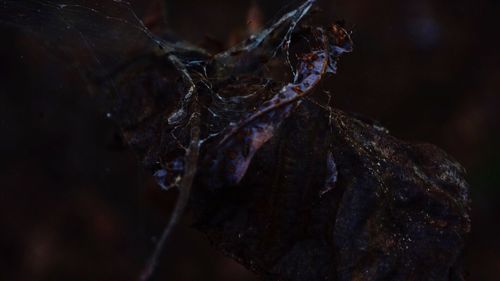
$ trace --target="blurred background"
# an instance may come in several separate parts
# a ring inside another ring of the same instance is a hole
[[[162,192],[142,169],[133,153],[121,142],[119,131],[86,93],[86,86],[77,76],[69,73],[63,62],[52,56],[30,36],[15,29],[1,26],[0,54],[0,280],[135,280],[169,215],[176,196],[176,191]],[[464,266],[468,280],[497,280],[500,275],[500,155],[499,121],[500,99],[500,48],[498,32],[499,2],[491,0],[447,1],[413,0],[399,1],[331,0],[318,3],[322,11],[316,15],[324,23],[345,19],[347,28],[353,31],[355,51],[341,60],[338,75],[321,86],[333,95],[336,107],[347,111],[358,112],[378,120],[396,136],[404,140],[435,143],[455,158],[467,169],[472,197],[472,229],[465,252]],[[183,0],[164,2],[168,30],[186,40],[219,48],[229,46],[256,30],[287,6],[288,1]],[[159,269],[158,280],[184,281],[191,280],[227,280],[242,281],[257,280],[255,276],[230,259],[215,251],[201,234],[189,228],[189,215],[168,242]],[[151,1],[131,1],[139,16],[154,25],[150,13],[162,6]]]

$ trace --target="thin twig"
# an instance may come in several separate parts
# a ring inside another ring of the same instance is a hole
[[[200,140],[200,115],[198,110],[195,110],[192,116],[191,141],[185,156],[186,162],[186,169],[179,185],[180,191],[174,210],[168,223],[164,229],[159,241],[158,242],[153,253],[140,276],[139,281],[146,281],[150,280],[154,272],[161,254],[163,252],[164,244],[174,228],[180,220],[185,210],[188,203],[193,182],[197,169],[197,165],[199,156]],[[192,105],[198,109],[197,102]]]

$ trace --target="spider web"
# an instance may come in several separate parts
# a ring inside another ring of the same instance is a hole
[[[117,88],[114,74],[127,69],[137,58],[154,54],[161,60],[167,60],[179,74],[183,85],[182,93],[177,95],[177,107],[168,114],[168,124],[172,127],[169,136],[177,141],[178,146],[186,150],[189,140],[180,141],[183,127],[190,123],[191,117],[188,111],[194,95],[200,87],[209,92],[215,100],[210,106],[202,105],[200,110],[208,111],[209,117],[213,119],[212,129],[199,141],[203,142],[222,132],[229,122],[218,122],[236,118],[256,104],[248,102],[256,98],[262,99],[262,92],[269,89],[271,80],[253,81],[253,92],[224,97],[214,90],[214,80],[222,80],[236,73],[243,75],[253,70],[241,63],[245,57],[250,59],[271,53],[274,58],[281,49],[286,53],[286,60],[289,66],[293,70],[288,51],[292,33],[298,23],[308,12],[314,2],[310,0],[290,6],[284,14],[277,18],[266,28],[246,41],[226,51],[214,56],[216,77],[207,70],[207,52],[188,43],[179,41],[169,41],[150,31],[135,12],[130,2],[120,0],[98,1],[69,0],[57,1],[36,0],[18,1],[2,0],[0,4],[0,21],[29,32],[35,36],[40,44],[48,47],[52,53],[63,58],[65,63],[70,64],[82,72],[85,79],[90,79],[91,83],[103,80],[115,95],[121,91]],[[196,53],[194,57],[185,53]]]
[[[145,48],[153,48],[165,43],[149,31],[134,12],[129,2],[121,1],[29,1],[0,1],[0,21],[22,29],[31,33],[40,41],[41,45],[46,45],[55,52],[64,53],[67,57],[67,63],[74,63],[85,68],[90,71],[97,71],[101,73],[114,67],[130,58],[133,53]]]
[[[254,155],[274,134],[281,124],[312,92],[321,79],[329,72],[335,72],[338,57],[352,48],[347,31],[337,28],[332,31],[309,26],[299,26],[316,1],[308,0],[292,6],[260,32],[232,48],[219,54],[211,54],[186,42],[166,40],[151,32],[136,14],[129,2],[117,0],[111,1],[31,1],[0,1],[0,21],[31,32],[55,51],[65,55],[95,83],[100,92],[111,100],[109,110],[122,130],[125,138],[142,159],[143,163],[153,174],[160,186],[164,188],[179,187],[181,192],[173,214],[141,279],[146,281],[153,272],[163,243],[182,213],[188,201],[190,190],[196,175],[208,178],[208,186],[236,185],[243,177]],[[321,109],[329,110],[328,106],[319,105]]]

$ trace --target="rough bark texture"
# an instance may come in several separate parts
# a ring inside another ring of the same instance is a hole
[[[196,212],[195,227],[207,235],[216,247],[268,280],[463,280],[460,270],[460,259],[465,237],[470,228],[468,186],[464,179],[465,170],[441,150],[432,145],[407,143],[390,136],[384,128],[361,121],[339,110],[326,114],[314,105],[305,103],[284,124],[277,135],[258,152],[247,173],[240,184],[212,191],[209,179],[199,179],[192,205]],[[333,188],[322,195],[331,167],[328,163],[329,152],[332,156],[339,176]]]

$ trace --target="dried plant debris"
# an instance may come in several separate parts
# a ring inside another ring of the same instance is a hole
[[[41,34],[63,54],[71,57],[89,80],[98,99],[105,104],[108,113],[121,127],[123,135],[162,188],[178,187],[181,193],[174,214],[141,278],[145,281],[151,277],[163,243],[189,202],[195,214],[195,227],[206,234],[216,247],[268,280],[461,280],[460,261],[465,236],[470,230],[468,187],[463,168],[443,152],[431,145],[406,143],[391,137],[385,129],[338,110],[318,97],[318,83],[336,72],[339,58],[353,49],[350,34],[340,25],[334,24],[324,28],[308,23],[308,14],[315,1],[308,0],[289,10],[259,33],[229,50],[214,55],[193,45],[151,33],[125,1],[87,3],[43,1],[1,1],[1,21]]]
[[[320,111],[315,104],[306,101],[300,106],[275,135],[255,156],[245,176],[238,186],[221,190],[213,196],[208,190],[195,193],[196,221],[195,227],[206,234],[218,248],[269,280],[462,280],[460,269],[460,255],[463,248],[464,238],[470,227],[469,215],[468,186],[464,179],[464,169],[433,145],[405,143],[392,137],[385,132],[335,109],[332,113]]]

